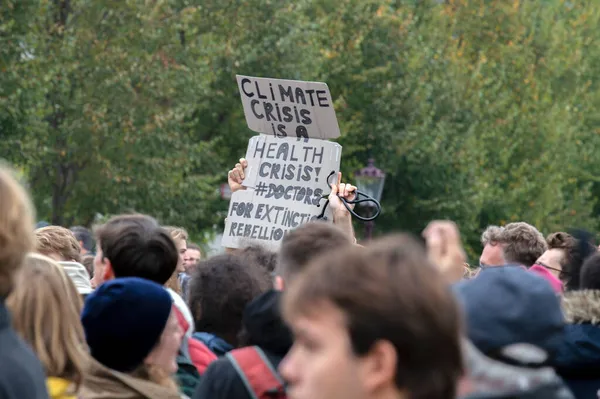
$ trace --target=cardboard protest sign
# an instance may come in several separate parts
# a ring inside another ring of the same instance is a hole
[[[237,80],[247,123],[249,128],[254,131],[279,137],[295,137],[326,139],[336,138],[341,135],[328,85],[324,83],[252,77],[237,75]]]
[[[273,250],[278,248],[284,235],[291,229],[315,219],[321,214],[326,201],[322,196],[330,194],[329,182],[336,183],[340,165],[342,148],[339,144],[328,141],[313,139],[279,138],[273,136],[261,135],[250,139],[246,156],[248,163],[244,184],[248,189],[232,193],[222,244],[226,248],[239,248],[253,241]],[[324,217],[331,221],[331,211],[328,207]]]

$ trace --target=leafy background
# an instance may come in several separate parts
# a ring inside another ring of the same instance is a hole
[[[234,74],[323,81],[330,85],[342,133],[343,171],[348,178],[371,157],[388,174],[383,196],[383,215],[377,223],[376,234],[397,230],[420,231],[432,218],[448,218],[458,222],[471,258],[479,251],[478,235],[489,224],[525,220],[547,233],[571,226],[598,229],[600,155],[595,154],[600,138],[600,94],[598,87],[600,48],[599,9],[595,1],[440,0],[218,0],[4,0],[0,9],[0,156],[15,165],[27,178],[40,218],[64,225],[92,224],[98,216],[133,210],[150,213],[168,224],[185,226],[200,241],[220,230],[228,203],[220,199],[218,189],[254,134],[246,127]]]

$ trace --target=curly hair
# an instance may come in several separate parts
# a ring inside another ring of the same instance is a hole
[[[81,262],[81,249],[80,245],[72,231],[60,226],[48,226],[35,230],[36,252],[46,256],[52,257],[57,256],[59,261],[68,261]]]
[[[274,273],[277,263],[277,253],[269,250],[259,245],[250,245],[233,253],[236,255],[251,262],[263,267],[267,273]]]
[[[533,226],[524,222],[514,222],[503,227],[493,226],[489,226],[482,235],[481,241],[484,246],[488,244],[494,245],[498,244],[502,245],[504,255],[506,262],[522,265],[527,267],[532,266],[539,257],[546,251],[547,247],[546,241],[541,233]]]
[[[238,256],[230,254],[226,254],[213,257],[200,263],[191,277],[188,303],[194,319],[196,331],[210,333],[218,336],[236,347],[238,342],[237,337],[242,327],[242,317],[244,309],[250,301],[270,288],[270,280],[260,266],[249,262]]]

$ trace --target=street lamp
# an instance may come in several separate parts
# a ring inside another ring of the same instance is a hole
[[[374,159],[368,159],[368,166],[357,171],[354,176],[358,190],[370,196],[379,202],[381,198],[385,181],[385,173],[374,165]],[[366,239],[371,239],[372,237],[374,226],[374,221],[367,221],[365,224],[365,235]],[[363,202],[360,205],[366,208],[370,215],[375,211],[376,204],[372,202]]]

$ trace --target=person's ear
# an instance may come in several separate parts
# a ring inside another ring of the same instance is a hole
[[[274,289],[278,291],[284,291],[285,287],[285,282],[281,276],[275,276],[274,283]]]
[[[397,353],[393,345],[388,340],[380,340],[374,344],[368,354],[361,358],[361,378],[364,386],[368,393],[381,391],[387,387],[395,385],[396,372],[397,368]]]
[[[110,262],[106,257],[104,260],[103,281],[109,281],[115,278],[114,272],[112,266]]]

